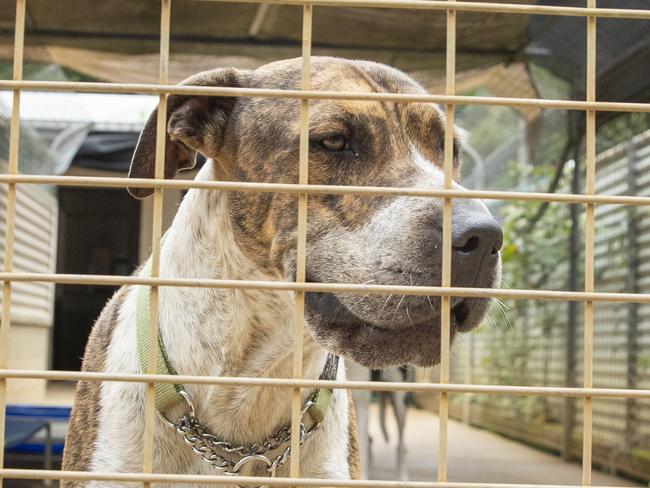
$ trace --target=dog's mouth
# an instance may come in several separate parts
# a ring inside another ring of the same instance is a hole
[[[456,325],[459,331],[469,330],[478,324],[471,326],[467,329],[466,328],[467,323],[471,313],[471,307],[469,303],[466,299],[462,299],[451,307],[450,313],[452,322]]]
[[[439,363],[440,351],[440,326],[439,299],[425,300],[427,313],[414,314],[405,321],[385,323],[379,323],[361,318],[335,294],[308,292],[306,296],[306,305],[305,310],[308,326],[316,341],[323,347],[334,353],[350,358],[363,365],[372,368],[382,368],[394,365],[413,364],[420,366],[431,366]],[[490,299],[476,298],[453,298],[450,313],[450,329],[452,340],[456,333],[470,331],[479,325],[489,306]]]

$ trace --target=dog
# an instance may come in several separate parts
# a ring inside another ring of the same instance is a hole
[[[395,418],[397,430],[397,443],[396,452],[397,456],[395,466],[395,480],[408,481],[407,450],[404,439],[405,432],[406,418],[408,407],[408,393],[404,391],[398,391],[388,392],[384,391],[379,393],[379,416],[381,429],[385,442],[389,442],[389,436],[386,421],[386,416],[387,404],[390,404]],[[373,375],[373,380],[377,381],[390,382],[413,381],[413,370],[401,367],[391,367],[384,369],[375,371]]]
[[[390,404],[395,419],[397,430],[397,438],[395,472],[395,480],[408,481],[408,468],[406,460],[407,449],[404,440],[405,428],[408,405],[408,393],[403,391],[378,391],[379,401],[379,424],[385,441],[389,442],[386,414],[387,404]],[[369,433],[369,410],[371,398],[371,390],[357,390],[352,392],[359,438],[360,479],[368,479],[372,462],[372,439]],[[392,382],[413,381],[412,369],[394,366],[379,370],[371,370],[351,361],[347,361],[346,369],[348,380]]]
[[[308,196],[307,282],[440,285],[442,205],[441,199],[323,194]],[[296,294],[278,290],[163,287],[159,289],[159,331],[169,361],[179,374],[281,378],[291,377]],[[309,183],[318,184],[441,188],[445,115],[436,105],[420,103],[314,100],[310,102],[309,139]],[[199,279],[213,278],[292,281],[296,276],[297,201],[295,194],[188,190],[161,245],[160,276]],[[208,158],[195,179],[298,183],[299,101],[294,99],[179,95],[168,96],[165,178],[194,166],[197,152]],[[373,368],[405,364],[431,366],[439,361],[440,300],[414,296],[390,296],[308,292],[305,297],[304,378],[317,378],[324,369],[329,351]],[[63,470],[105,472],[141,472],[143,459],[145,385],[141,383],[79,381],[63,458]],[[277,387],[185,385],[195,407],[195,415],[213,437],[242,447],[259,443],[290,423],[291,389]],[[481,201],[469,199],[452,202],[452,285],[496,288],[499,282],[501,229]],[[300,473],[303,477],[342,479],[359,477],[358,444],[349,393],[334,388],[326,417],[300,450]],[[136,343],[136,319],[140,286],[124,286],[111,298],[94,325],[85,352],[83,371],[141,373]],[[312,60],[311,87],[318,90],[424,94],[424,89],[403,72],[377,63],[315,56]],[[287,89],[300,87],[302,61],[295,59],[271,63],[255,70],[216,69],[187,78],[185,85]],[[211,465],[196,455],[176,432],[159,419],[155,423],[153,468],[156,473],[218,474]],[[156,111],[146,122],[133,156],[129,177],[154,177]],[[453,298],[451,335],[470,330],[479,324],[491,301],[484,298]],[[268,475],[267,465],[250,462],[237,472],[243,475]],[[162,414],[173,421],[187,415],[188,406],[181,401]],[[113,486],[110,482],[68,481],[63,486]],[[459,141],[454,142],[454,178],[459,177]],[[153,193],[151,189],[129,188],[131,194],[141,199]],[[288,461],[274,474],[288,476]],[[345,379],[343,367],[336,378]],[[304,402],[312,392],[303,391]]]

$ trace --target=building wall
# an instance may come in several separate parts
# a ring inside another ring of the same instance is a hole
[[[17,282],[12,285],[10,317],[11,321],[9,352],[7,366],[11,369],[44,369],[48,368],[51,329],[53,318],[53,284],[30,282]],[[14,238],[13,270],[17,272],[38,273],[53,273],[56,257],[56,243],[58,212],[57,201],[48,188],[30,185],[17,185],[16,220]],[[45,395],[45,382],[32,380],[9,380],[8,385],[8,403],[37,403],[42,401]],[[4,222],[0,228],[0,262],[4,261],[6,205],[7,187],[3,184],[0,188],[0,220]],[[6,163],[0,160],[0,171],[5,171]]]
[[[49,326],[30,325],[17,323],[12,325],[10,333],[9,359],[9,369],[34,369],[43,370],[48,368],[49,347],[51,330]],[[8,404],[17,403],[40,404],[46,399],[46,380],[8,380]]]

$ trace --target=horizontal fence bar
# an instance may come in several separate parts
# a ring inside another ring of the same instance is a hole
[[[0,183],[32,184],[83,187],[137,188],[200,189],[265,193],[355,195],[382,196],[396,197],[405,196],[415,197],[500,200],[515,201],[530,201],[581,204],[650,206],[650,197],[644,196],[610,195],[592,195],[534,192],[438,189],[395,187],[351,186],[255,182],[181,180],[170,180],[118,177],[68,176],[32,175],[20,175],[0,174]]]
[[[451,7],[448,1],[430,0],[296,0],[198,0],[204,2],[237,3],[261,3],[302,6],[306,5],[330,7],[387,8],[397,9],[428,10],[446,11],[450,10],[470,12],[563,16],[572,16],[581,17],[592,16],[606,18],[650,19],[650,10],[619,9],[613,8],[590,8],[517,4],[493,3],[483,3],[464,1],[455,2]]]
[[[583,301],[626,303],[650,303],[650,294],[543,290],[453,287],[398,285],[382,285],[335,283],[302,283],[279,281],[175,278],[157,277],[69,274],[52,274],[9,272],[0,272],[0,281],[23,282],[36,282],[90,285],[139,285],[236,289],[245,289],[334,293],[367,294],[377,294],[381,295],[398,294],[417,296],[493,298],[527,300],[562,301]]]
[[[650,112],[650,103],[604,102],[591,102],[571,100],[537,99],[448,95],[383,93],[372,92],[368,93],[323,91],[317,90],[292,90],[179,85],[167,85],[128,83],[67,82],[45,81],[22,81],[0,80],[0,90],[11,90],[67,92],[120,94],[147,94],[151,95],[170,94],[212,96],[281,98],[374,101],[387,101],[399,103],[428,103],[464,105],[483,105],[517,107],[533,107],[543,109],[590,110],[610,112]]]
[[[581,488],[583,485],[561,485],[482,483],[406,481],[356,480],[332,479],[300,478],[281,478],[240,476],[175,474],[117,473],[43,470],[12,469],[0,469],[0,476],[11,479],[91,480],[127,482],[170,483],[199,484],[203,483],[234,485],[250,485],[327,487],[376,488],[525,488]],[[601,488],[619,488],[603,486]]]
[[[186,375],[135,374],[63,371],[49,370],[8,370],[0,370],[0,378],[13,379],[37,379],[71,381],[102,381],[144,383],[176,383],[206,385],[299,388],[313,389],[320,388],[381,391],[407,391],[437,393],[504,394],[514,396],[572,397],[621,398],[650,399],[650,390],[636,389],[584,388],[486,385],[448,383],[444,384],[434,383],[363,381],[316,380],[285,378],[247,377],[229,377]]]

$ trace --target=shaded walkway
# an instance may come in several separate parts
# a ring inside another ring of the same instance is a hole
[[[581,466],[576,463],[565,463],[558,457],[507,439],[487,431],[468,426],[451,419],[449,423],[448,474],[449,481],[465,482],[555,484],[581,484]],[[432,481],[436,479],[438,455],[438,416],[423,410],[409,409],[406,425],[406,440],[409,477],[414,481]],[[396,456],[395,441],[396,435],[394,420],[388,411],[388,426],[391,439],[388,445],[384,441],[380,431],[377,406],[372,404],[369,430],[373,439],[373,460],[370,472],[372,479],[394,479]],[[592,484],[604,486],[643,486],[631,481],[594,470]]]

